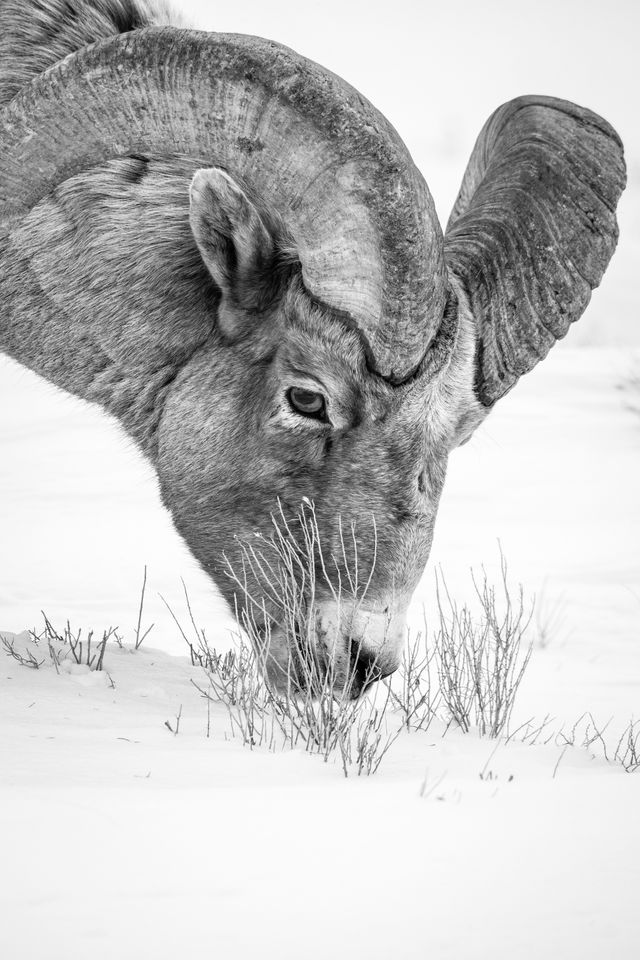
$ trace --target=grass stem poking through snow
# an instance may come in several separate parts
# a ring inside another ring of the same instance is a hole
[[[534,611],[525,612],[523,590],[521,586],[515,600],[508,584],[506,561],[501,553],[500,597],[496,593],[496,588],[489,584],[485,571],[480,582],[471,574],[481,609],[481,620],[475,621],[466,605],[460,608],[452,598],[441,574],[437,584],[439,627],[436,639],[437,662],[441,693],[452,720],[466,733],[475,725],[481,734],[496,737],[507,731],[516,695],[531,656],[531,644],[523,650],[523,638]]]
[[[377,559],[377,535],[375,517],[371,518],[373,529],[373,557],[370,568],[364,572],[359,561],[356,525],[351,523],[347,534],[339,521],[340,547],[337,555],[326,553],[322,542],[314,504],[305,497],[295,517],[288,519],[280,503],[278,514],[272,516],[273,529],[270,537],[257,533],[251,541],[239,541],[241,559],[239,569],[227,559],[226,573],[236,588],[236,619],[264,664],[283,672],[283,686],[310,686],[321,696],[332,666],[320,661],[318,654],[316,613],[319,591],[331,597],[336,608],[337,632],[344,616],[353,616],[367,598]],[[270,655],[271,631],[275,621],[283,634],[283,643],[289,651],[288,669],[284,671]],[[336,689],[337,677],[329,679],[333,693]],[[353,670],[349,681],[353,682],[355,675]]]
[[[142,583],[140,602],[139,606],[138,617],[135,634],[135,649],[138,650],[142,643],[153,628],[154,624],[153,623],[141,634],[143,613],[147,576],[147,567],[145,563],[144,569],[143,584]]]
[[[32,651],[27,648],[23,653],[15,649],[15,641],[3,636],[2,638],[2,644],[7,654],[17,661],[21,665],[34,669],[38,669],[45,662],[44,659],[38,660]]]
[[[397,673],[386,681],[389,687],[392,707],[401,714],[406,730],[426,730],[437,715],[437,709],[441,701],[440,691],[434,689],[432,670],[436,668],[434,662],[437,652],[435,647],[430,649],[427,642],[428,633],[425,620],[424,629],[413,638],[409,633]]]
[[[531,654],[531,647],[523,648],[523,638],[532,614],[525,611],[522,587],[514,599],[508,584],[506,564],[502,556],[499,591],[486,578],[472,578],[483,616],[476,622],[467,607],[457,607],[441,574],[437,586],[439,625],[434,645],[428,646],[426,629],[408,642],[398,673],[357,700],[350,697],[355,679],[355,663],[347,676],[338,678],[331,658],[318,662],[315,603],[321,581],[339,609],[362,602],[370,586],[373,571],[358,569],[356,527],[342,538],[341,557],[325,556],[313,504],[307,500],[294,520],[287,519],[282,511],[273,520],[274,533],[268,538],[258,534],[252,542],[241,544],[241,569],[237,570],[227,561],[227,573],[237,588],[236,619],[238,626],[234,649],[222,655],[209,645],[204,632],[197,627],[185,585],[185,597],[195,641],[190,640],[171,608],[167,606],[190,650],[192,663],[202,667],[207,680],[194,684],[207,702],[209,731],[211,703],[222,703],[227,711],[232,735],[248,746],[275,749],[302,747],[326,760],[339,759],[345,774],[372,775],[401,731],[426,730],[442,709],[465,732],[476,726],[480,734],[496,738],[507,734],[515,698]],[[271,624],[276,617],[290,655],[284,683],[272,684],[268,667]],[[525,736],[538,737],[546,724],[532,731],[528,721]]]
[[[308,752],[321,756],[325,762],[338,758],[346,777],[352,772],[358,775],[371,775],[377,771],[384,756],[405,725],[389,708],[391,691],[384,685],[357,701],[346,698],[342,687],[333,687],[330,674],[319,697],[309,688],[303,692],[290,690],[283,694],[273,690],[264,677],[259,658],[253,648],[238,634],[235,649],[223,655],[210,648],[202,659],[207,684],[194,684],[208,703],[219,702],[227,708],[232,736],[239,737],[244,745],[251,747],[265,747],[270,750],[302,748]]]
[[[316,649],[316,601],[319,585],[333,598],[339,614],[347,604],[351,612],[367,597],[375,564],[365,570],[358,560],[357,530],[352,523],[346,533],[342,525],[339,557],[325,554],[313,502],[304,500],[296,517],[288,519],[281,508],[274,518],[272,536],[257,535],[251,542],[241,543],[241,566],[237,570],[227,560],[227,573],[237,589],[236,618],[239,629],[234,649],[223,656],[208,645],[204,631],[197,629],[185,587],[187,608],[196,640],[192,643],[170,609],[172,615],[190,650],[192,663],[203,666],[208,683],[196,686],[207,701],[219,701],[227,708],[232,734],[250,747],[265,746],[270,749],[302,747],[326,760],[339,759],[345,774],[370,775],[378,770],[382,759],[403,726],[403,719],[393,715],[390,690],[384,684],[359,700],[351,700],[357,666],[355,657],[346,677],[338,677],[332,660],[320,662]],[[273,617],[267,610],[274,611],[290,655],[278,690],[269,682],[269,650]],[[372,679],[377,669],[374,662],[370,667]]]
[[[93,642],[93,630],[88,631],[84,644],[82,638],[82,627],[75,634],[72,630],[68,620],[61,635],[55,628],[42,610],[45,626],[42,634],[38,636],[32,632],[33,638],[38,642],[44,639],[47,644],[51,660],[58,671],[61,663],[69,654],[77,665],[83,665],[94,671],[102,671],[105,652],[108,641],[116,634],[116,628],[112,627],[105,629],[101,640]]]
[[[616,747],[614,755],[614,760],[622,764],[625,770],[629,773],[635,772],[640,770],[640,721],[636,720],[632,720],[625,729]]]
[[[174,736],[178,735],[180,727],[180,722],[182,714],[182,704],[181,704],[175,718],[175,724],[173,725],[167,720],[165,720],[164,724]]]
[[[628,774],[640,770],[640,720],[631,720],[624,729],[617,742],[615,740],[607,742],[604,735],[613,721],[613,716],[601,726],[590,712],[585,712],[575,722],[568,733],[561,729],[556,736],[556,742],[564,744],[566,748],[577,747],[588,750],[594,758],[600,755],[607,763],[619,763]],[[598,746],[598,752],[593,751],[594,744]]]

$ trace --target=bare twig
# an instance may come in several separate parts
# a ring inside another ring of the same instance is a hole
[[[181,716],[182,714],[182,705],[180,705],[178,712],[175,719],[175,726],[172,726],[168,720],[165,720],[164,724],[170,731],[174,736],[177,736],[179,732]]]
[[[153,623],[141,634],[144,602],[147,578],[147,567],[145,564],[144,569],[143,584],[142,584],[138,616],[135,634],[135,649],[138,650],[152,629],[154,625]]]
[[[11,640],[7,637],[1,636],[2,644],[7,654],[17,661],[21,665],[33,669],[38,669],[44,662],[44,658],[39,661],[28,647],[23,653],[15,649],[15,640]]]
[[[483,615],[477,623],[466,606],[459,608],[450,595],[442,574],[437,578],[436,591],[440,623],[436,641],[440,687],[443,698],[452,720],[466,733],[475,725],[481,735],[496,737],[507,733],[516,695],[531,655],[531,644],[522,652],[523,638],[533,611],[525,612],[523,590],[520,586],[515,600],[508,583],[506,562],[501,552],[501,598],[496,597],[496,588],[490,585],[484,570],[481,582],[471,573]]]

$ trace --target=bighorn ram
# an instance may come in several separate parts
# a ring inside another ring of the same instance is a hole
[[[222,558],[239,562],[242,539],[270,531],[274,512],[293,518],[305,497],[315,504],[320,540],[341,565],[340,531],[356,526],[360,564],[370,572],[368,591],[337,614],[330,583],[318,582],[312,656],[344,679],[353,668],[356,694],[373,660],[378,676],[396,668],[406,607],[426,563],[449,452],[467,438],[500,398],[545,355],[583,312],[613,253],[617,237],[615,207],[626,180],[620,139],[604,120],[580,106],[542,96],[524,96],[497,108],[479,135],[443,238],[427,186],[395,130],[358,92],[336,76],[279,44],[250,36],[205,33],[158,25],[161,16],[134,0],[0,0],[0,348],[55,384],[101,406],[118,419],[157,469],[164,502],[192,552],[232,604],[235,592]],[[273,677],[297,660],[275,621],[268,650]]]

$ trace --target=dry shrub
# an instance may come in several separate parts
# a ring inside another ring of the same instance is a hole
[[[41,611],[44,623],[43,629],[39,632],[34,629],[28,631],[29,643],[33,649],[26,645],[23,650],[16,648],[15,640],[5,637],[0,637],[5,652],[23,666],[38,669],[45,663],[46,657],[37,656],[42,650],[46,650],[50,661],[59,674],[61,664],[65,661],[88,667],[90,671],[103,671],[105,654],[108,642],[113,640],[121,649],[125,646],[117,627],[110,626],[102,631],[102,636],[96,636],[92,629],[83,633],[82,628],[73,629],[68,619],[61,631],[55,627],[45,613]],[[135,633],[134,649],[138,651],[154,624],[142,631],[142,624],[147,576],[147,568],[145,565]]]
[[[16,648],[16,638],[1,636],[0,638],[3,647],[7,655],[11,657],[21,665],[33,669],[39,669],[45,661],[46,658],[38,659],[32,650],[27,647],[22,651]]]
[[[607,762],[620,764],[627,773],[633,773],[640,770],[640,720],[631,719],[624,729],[617,741],[606,740],[605,735],[613,719],[612,717],[603,724],[597,722],[590,712],[584,712],[567,732],[562,728],[556,736],[556,743],[567,747],[578,747],[589,750],[594,757],[599,755]]]
[[[613,759],[622,765],[626,772],[631,773],[640,770],[640,721],[632,719],[625,729],[616,746]]]
[[[388,710],[389,690],[384,685],[359,700],[350,699],[342,684],[336,686],[329,670],[320,689],[311,687],[302,691],[292,686],[283,693],[276,690],[269,684],[256,649],[238,634],[234,649],[223,655],[208,646],[200,631],[197,655],[205,673],[207,684],[194,684],[206,700],[219,702],[227,708],[232,737],[238,736],[244,745],[275,750],[303,748],[310,753],[320,755],[326,763],[331,759],[339,759],[345,776],[354,771],[358,775],[375,773],[388,749],[400,730],[397,723],[389,734],[387,722],[393,718]]]
[[[372,515],[374,556],[369,569],[364,571],[359,558],[356,526],[352,522],[346,531],[339,520],[340,556],[327,553],[322,543],[314,504],[305,497],[295,517],[288,520],[280,503],[278,514],[273,516],[271,536],[256,533],[250,541],[239,541],[241,557],[239,570],[226,558],[226,572],[236,591],[236,619],[240,628],[247,636],[262,664],[268,665],[272,623],[277,622],[290,654],[284,683],[312,689],[321,700],[328,686],[335,694],[336,678],[328,675],[326,665],[318,661],[315,642],[317,597],[319,590],[329,594],[336,605],[338,629],[343,609],[357,610],[367,597],[377,558],[377,539],[375,519]],[[345,694],[353,680],[352,675],[345,683]]]
[[[498,589],[490,585],[484,570],[480,582],[472,572],[475,591],[480,604],[481,616],[479,620],[474,619],[467,605],[460,608],[452,598],[441,576],[437,585],[439,627],[436,637],[436,657],[441,694],[452,720],[465,732],[476,726],[480,734],[495,738],[507,732],[517,693],[531,656],[531,645],[523,646],[524,635],[534,610],[525,611],[523,588],[514,597],[508,583],[506,561],[501,553],[501,578]]]
[[[305,498],[295,518],[288,520],[281,507],[273,520],[272,536],[257,535],[249,542],[241,542],[241,564],[238,570],[227,560],[227,573],[237,590],[236,618],[239,628],[232,651],[222,656],[208,644],[205,634],[196,626],[187,596],[187,604],[195,639],[192,643],[180,629],[190,648],[192,662],[203,666],[208,684],[198,687],[203,697],[223,703],[228,711],[232,734],[250,747],[263,746],[273,749],[304,747],[306,751],[320,755],[325,761],[339,757],[344,773],[373,774],[400,729],[388,708],[391,693],[383,684],[358,700],[350,699],[356,672],[355,660],[347,679],[337,679],[331,663],[321,665],[315,652],[316,600],[319,586],[331,593],[339,611],[348,602],[350,610],[365,601],[376,561],[365,571],[359,560],[355,524],[340,533],[341,556],[327,555],[322,545],[314,504]],[[278,690],[269,682],[267,666],[273,619],[283,631],[290,658],[284,682]],[[386,727],[389,720],[393,723],[390,733]],[[374,677],[375,663],[370,668]]]
[[[108,640],[116,635],[116,628],[110,627],[104,630],[101,639],[94,639],[94,631],[89,629],[83,640],[82,627],[74,632],[68,620],[61,633],[54,627],[43,611],[44,629],[40,634],[30,631],[33,640],[38,644],[42,643],[46,644],[51,660],[57,671],[63,660],[70,658],[76,665],[84,665],[94,672],[103,670],[104,657]]]
[[[522,639],[530,617],[525,615],[522,588],[514,602],[507,583],[506,565],[502,559],[502,615],[495,590],[486,579],[474,583],[483,614],[480,623],[474,621],[467,607],[457,608],[442,580],[438,590],[439,626],[434,646],[428,647],[426,630],[408,643],[398,674],[355,702],[349,695],[354,676],[338,684],[331,663],[319,665],[315,652],[315,603],[320,583],[332,593],[336,605],[359,603],[366,597],[374,570],[359,570],[356,528],[341,537],[341,557],[324,555],[313,503],[305,501],[294,521],[287,520],[282,510],[274,517],[271,537],[257,536],[250,542],[241,544],[241,565],[238,571],[227,561],[227,571],[240,597],[235,614],[240,630],[233,651],[223,656],[210,647],[203,632],[196,627],[187,596],[187,603],[196,641],[189,641],[192,662],[203,666],[208,683],[197,686],[203,696],[227,706],[232,734],[251,747],[264,745],[271,749],[302,747],[327,759],[339,757],[346,775],[354,769],[358,774],[375,772],[400,731],[427,730],[442,705],[464,732],[476,726],[481,734],[496,737],[507,730],[515,698],[532,650],[522,650]],[[290,658],[284,690],[272,688],[267,670],[271,617],[268,611],[273,609],[286,638]],[[450,607],[445,611],[442,589]]]
[[[98,639],[94,638],[94,631],[89,630],[83,638],[82,628],[74,632],[68,620],[61,633],[54,626],[43,612],[44,628],[39,634],[34,629],[29,631],[27,643],[22,650],[16,648],[16,640],[5,637],[1,638],[5,652],[23,666],[38,669],[45,663],[46,657],[38,657],[43,648],[48,653],[49,659],[58,673],[61,664],[66,660],[88,667],[92,671],[102,671],[106,647],[109,640],[113,637],[118,639],[116,629],[111,627],[103,631],[102,637]]]
[[[426,622],[423,632],[419,632],[413,639],[409,633],[399,667],[395,675],[386,681],[389,687],[392,708],[401,716],[403,727],[409,732],[413,730],[427,730],[433,720],[437,718],[437,711],[442,701],[442,697],[433,674],[437,677],[437,669],[435,662],[437,651],[435,647],[429,647]]]

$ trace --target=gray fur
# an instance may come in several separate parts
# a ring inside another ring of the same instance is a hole
[[[181,18],[163,3],[146,0],[25,0],[0,0],[0,105],[8,102],[25,84],[68,55],[95,41],[154,24],[181,22]]]
[[[187,545],[232,605],[235,589],[225,572],[224,555],[239,569],[242,557],[239,541],[259,533],[269,536],[275,511],[294,517],[304,497],[315,503],[324,552],[342,557],[340,530],[355,525],[360,566],[374,573],[363,610],[351,609],[339,624],[328,584],[319,588],[317,654],[334,662],[339,678],[350,670],[350,645],[368,630],[366,655],[375,655],[382,673],[397,666],[406,606],[427,562],[450,450],[468,439],[487,412],[475,389],[480,341],[477,295],[471,300],[463,267],[450,276],[447,305],[426,357],[406,381],[395,385],[373,370],[366,341],[350,318],[316,300],[306,290],[294,245],[281,218],[244,184],[195,157],[137,152],[106,161],[67,178],[25,214],[0,221],[0,348],[60,387],[101,406],[117,418],[156,468],[164,501]],[[81,45],[154,16],[124,0],[30,1],[34,20],[24,19],[24,4],[6,0],[0,7],[0,23],[6,28],[0,94],[7,101],[32,76]],[[287,396],[291,386],[318,391],[326,398],[329,423],[308,419],[293,411]],[[271,653],[282,668],[290,653],[276,625]]]

